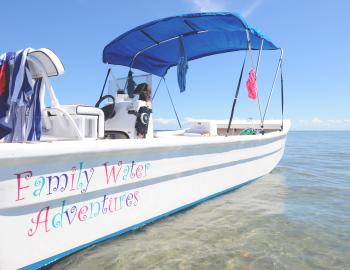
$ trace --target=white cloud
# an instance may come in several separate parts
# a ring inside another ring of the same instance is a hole
[[[190,117],[185,117],[183,121],[185,122],[183,123],[190,124],[194,122],[197,122],[198,120],[199,119],[195,119]]]
[[[248,17],[261,5],[262,1],[263,0],[255,0],[251,5],[241,12],[242,16],[246,18]]]
[[[292,125],[293,129],[302,130],[350,130],[350,119],[320,119],[319,117],[315,117],[311,119],[304,119],[293,121],[292,120]]]
[[[192,6],[193,11],[198,12],[202,12],[219,11],[223,11],[227,9],[225,3],[221,1],[207,0],[187,0]]]
[[[155,124],[164,125],[169,125],[176,124],[177,122],[177,120],[172,118],[168,119],[169,118],[157,118],[153,120]]]
[[[310,121],[314,124],[321,124],[324,122],[322,120],[317,117],[315,117]]]

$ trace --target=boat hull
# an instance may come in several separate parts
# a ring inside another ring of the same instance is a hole
[[[105,240],[194,205],[248,183],[270,172],[278,163],[283,155],[287,132],[283,131],[264,135],[206,138],[157,139],[147,140],[93,141],[87,146],[79,142],[64,142],[38,145],[32,144],[6,146],[0,165],[1,172],[0,187],[0,222],[2,229],[0,233],[0,269],[35,269],[98,242]],[[15,154],[18,149],[22,150],[21,154]]]

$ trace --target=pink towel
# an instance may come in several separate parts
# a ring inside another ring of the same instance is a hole
[[[248,89],[248,97],[254,100],[256,99],[257,93],[256,78],[256,74],[254,69],[251,69],[249,73],[248,79],[246,83],[247,91]]]

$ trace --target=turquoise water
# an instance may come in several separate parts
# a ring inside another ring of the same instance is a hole
[[[67,269],[81,270],[98,269],[246,269],[350,269],[350,132],[313,132],[290,132],[284,158],[272,173],[238,190],[206,202],[195,207],[119,237],[91,247],[75,254],[49,267],[50,270]]]

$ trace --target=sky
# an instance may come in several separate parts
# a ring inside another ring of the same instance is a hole
[[[350,39],[350,0],[310,0],[306,1],[284,0],[169,0],[140,1],[135,0],[121,1],[63,0],[59,1],[39,0],[25,1],[15,0],[7,1],[1,0],[2,22],[0,45],[0,53],[17,50],[28,47],[37,48],[51,48],[58,56],[65,66],[65,74],[51,80],[61,104],[83,104],[94,105],[99,97],[107,69],[106,65],[102,63],[102,53],[104,46],[121,34],[137,26],[153,20],[175,15],[195,12],[220,11],[239,13],[253,26],[260,29],[277,45],[284,49],[283,71],[285,95],[285,118],[291,119],[293,130],[350,130],[350,67],[350,50],[348,46]],[[186,91],[180,94],[177,84],[176,68],[170,69],[166,77],[180,119],[184,123],[191,119],[228,119],[235,90],[244,56],[244,52],[232,52],[190,61],[188,70]],[[262,53],[261,63],[257,81],[262,107],[265,107],[280,53],[267,51]],[[176,125],[176,120],[165,88],[162,83],[153,104],[154,119],[158,128]],[[235,119],[259,118],[256,102],[247,98],[247,91],[243,82],[235,112]],[[281,118],[280,93],[280,82],[277,82],[267,114],[267,119],[277,119]],[[126,77],[128,68],[115,66],[112,73],[117,77]],[[156,75],[152,80],[154,90],[159,79]],[[243,77],[244,83],[247,78],[248,68]],[[257,53],[253,58],[257,61]]]

